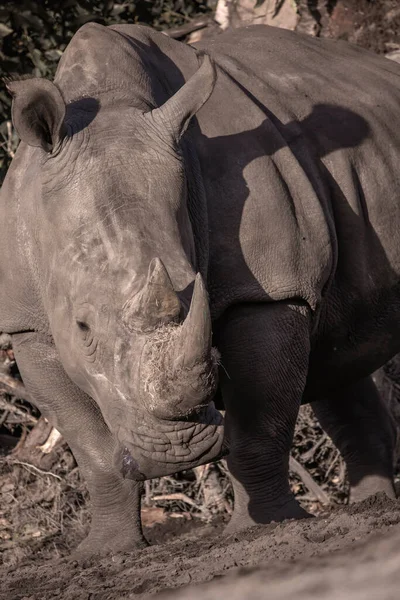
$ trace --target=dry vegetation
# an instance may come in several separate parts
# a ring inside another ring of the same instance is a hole
[[[51,454],[40,461],[35,453],[23,460],[23,448],[5,457],[0,458],[0,552],[5,563],[17,561],[33,553],[47,554],[54,553],[64,555],[84,537],[89,527],[88,494],[73,457],[66,444],[61,443]],[[149,526],[166,518],[166,513],[178,514],[182,519],[198,519],[206,522],[216,518],[225,519],[231,513],[233,500],[231,486],[225,462],[220,462],[176,475],[146,482],[143,498],[143,523]],[[324,491],[331,502],[344,502],[346,485],[344,464],[337,450],[321,431],[309,407],[304,407],[298,420],[294,454],[305,466],[318,494]],[[292,472],[292,486],[299,499],[313,513],[320,513],[324,507],[318,500],[314,492],[307,487],[301,477]],[[43,467],[35,466],[39,461]],[[51,465],[44,468],[43,464]]]
[[[23,384],[11,375],[15,368],[11,349],[3,342],[3,371],[1,376],[0,417],[2,428],[2,446],[18,441],[14,450],[0,458],[0,552],[5,563],[12,564],[31,554],[66,554],[86,535],[89,525],[88,494],[74,459],[67,445],[27,401],[18,399],[17,395],[27,397]],[[168,518],[194,519],[207,522],[215,518],[226,519],[231,512],[233,503],[232,490],[225,460],[176,475],[146,482],[143,497],[143,523],[149,527]],[[329,502],[342,503],[346,496],[346,484],[344,464],[337,450],[320,428],[313,415],[310,407],[306,406],[301,409],[297,425],[291,465],[291,483],[296,494],[307,509],[318,514]]]

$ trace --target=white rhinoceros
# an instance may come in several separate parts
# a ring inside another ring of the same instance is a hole
[[[32,78],[7,82],[13,98],[13,121],[22,141],[1,190],[0,275],[0,329],[11,334],[17,361],[26,385],[37,405],[67,440],[88,483],[93,509],[92,531],[79,550],[84,554],[126,550],[144,543],[140,523],[141,480],[161,476],[216,459],[230,446],[229,466],[234,483],[235,510],[227,531],[290,517],[306,516],[291,494],[288,483],[288,457],[300,402],[313,402],[317,415],[347,460],[353,500],[383,490],[393,497],[392,466],[394,428],[369,376],[400,349],[400,65],[342,42],[311,38],[265,26],[245,27],[192,48],[141,25],[105,27],[91,23],[79,29],[61,58],[54,82]],[[226,408],[225,439],[222,418],[213,403],[217,388]]]

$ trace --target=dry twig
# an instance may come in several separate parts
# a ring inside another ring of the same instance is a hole
[[[8,402],[3,398],[0,397],[0,408],[8,413],[12,413],[19,416],[23,418],[23,420],[35,424],[38,422],[38,419],[26,411],[17,406],[15,406],[13,402]]]
[[[6,421],[10,412],[10,409],[9,411],[7,407],[6,410],[5,408],[3,414],[0,418],[0,426],[4,424]],[[16,399],[17,398],[13,397],[8,404],[9,406],[13,407],[14,403],[15,403]]]
[[[190,497],[183,493],[173,493],[169,494],[166,494],[155,496],[151,499],[155,502],[160,501],[180,501],[184,502],[189,505],[192,506],[201,512],[202,508],[193,501]]]
[[[25,462],[16,460],[14,459],[8,459],[5,461],[1,461],[4,462],[14,465],[14,464],[19,465],[27,469],[28,471],[31,470],[43,476],[51,476],[61,481],[63,480],[63,478],[56,474],[51,472],[52,471],[45,471],[41,469],[30,463]]]
[[[52,451],[62,438],[62,434],[55,428],[53,427],[51,430],[49,435],[46,441],[41,445],[37,447],[45,454],[48,454],[52,452]]]
[[[31,402],[30,396],[22,382],[9,375],[0,372],[0,390],[2,387],[5,392],[16,396],[17,398]]]
[[[314,494],[316,498],[321,504],[326,505],[330,504],[330,498],[315,481],[309,473],[294,457],[290,456],[289,462],[289,466],[290,470],[299,476],[303,482],[306,487]]]
[[[327,438],[326,432],[325,434],[324,432],[321,436],[313,446],[311,449],[306,452],[302,454],[302,460],[304,460],[304,462],[311,460],[314,456],[319,447],[324,444]]]
[[[211,22],[211,19],[208,17],[202,17],[204,18],[194,19],[189,23],[178,27],[169,29],[162,32],[169,37],[176,39],[179,39],[184,37],[195,31],[206,28]]]

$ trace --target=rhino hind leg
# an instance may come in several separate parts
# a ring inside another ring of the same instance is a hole
[[[131,550],[148,545],[142,534],[140,514],[141,483],[123,479],[113,465],[115,443],[95,403],[70,380],[59,361],[55,347],[45,338],[35,333],[25,333],[12,336],[17,363],[26,386],[35,403],[42,412],[62,434],[68,442],[88,486],[92,512],[91,528],[88,536],[80,545],[75,553],[74,558],[87,558],[91,556]]]
[[[307,374],[309,350],[309,321],[307,308],[299,304],[273,303],[237,307],[230,310],[216,331],[218,348],[221,352],[221,388],[226,411],[226,432],[230,446],[230,453],[227,460],[233,483],[235,499],[234,511],[225,533],[230,534],[253,525],[309,516],[296,501],[290,489],[288,479],[289,457],[296,421]]]
[[[395,498],[393,478],[393,458],[396,439],[395,425],[385,404],[381,398],[371,377],[367,377],[337,393],[312,403],[312,407],[321,425],[331,438],[341,453],[346,463],[350,485],[350,502],[360,501],[378,492],[384,492],[391,498]]]

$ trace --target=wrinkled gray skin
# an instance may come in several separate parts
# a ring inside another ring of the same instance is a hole
[[[174,472],[215,459],[225,450],[222,420],[212,401],[217,387],[217,364],[221,360],[219,392],[226,409],[225,435],[230,448],[229,465],[235,488],[235,510],[227,531],[233,532],[255,523],[305,516],[288,487],[288,457],[300,402],[309,402],[347,460],[353,501],[383,489],[392,497],[393,425],[369,375],[400,350],[399,291],[400,255],[400,176],[400,66],[341,42],[308,38],[286,31],[260,26],[244,28],[198,46],[207,55],[145,27],[85,25],[78,31],[61,59],[54,83],[35,79],[7,83],[13,98],[13,119],[22,141],[2,189],[0,252],[1,268],[0,329],[11,334],[19,369],[38,407],[66,437],[88,482],[93,508],[92,529],[78,550],[83,555],[130,549],[144,544],[140,523],[140,480]]]

